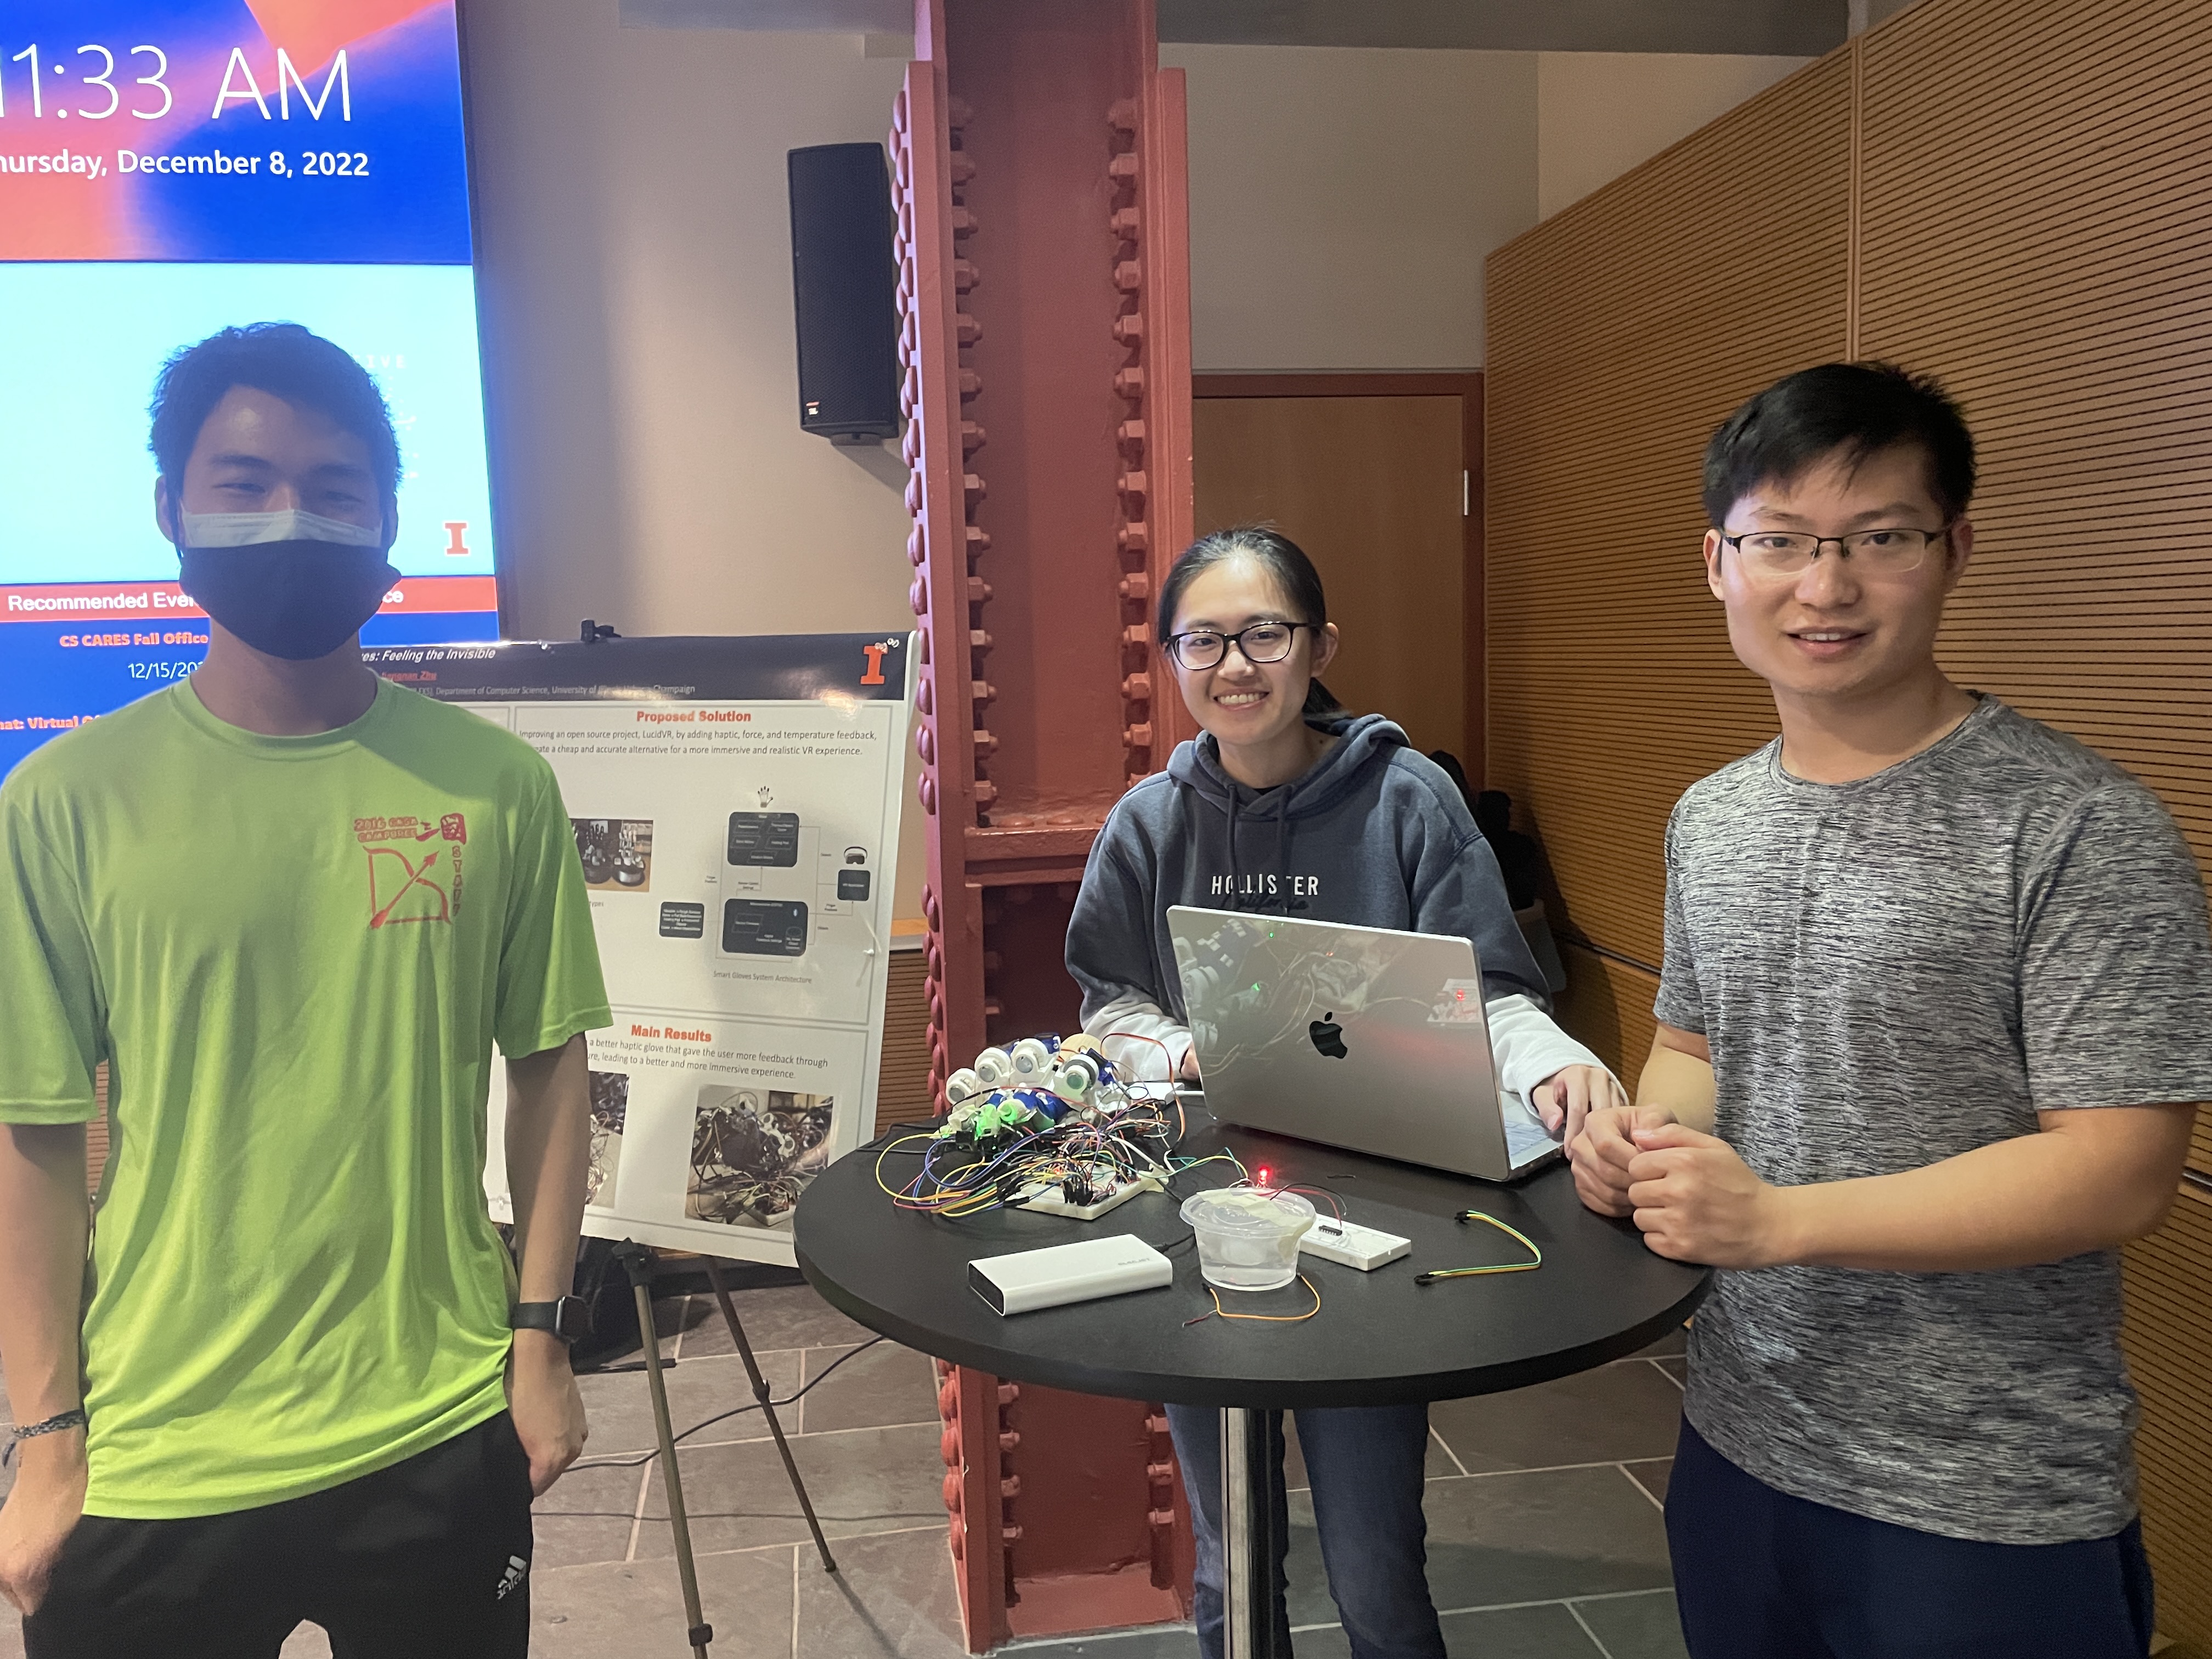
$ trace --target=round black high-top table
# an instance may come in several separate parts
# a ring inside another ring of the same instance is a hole
[[[1632,1352],[1683,1323],[1707,1290],[1709,1271],[1653,1255],[1631,1223],[1597,1216],[1581,1206],[1563,1163],[1508,1187],[1213,1123],[1200,1116],[1178,1150],[1195,1158],[1227,1148],[1270,1185],[1316,1184],[1340,1194],[1348,1220],[1411,1239],[1411,1255],[1368,1273],[1302,1255],[1300,1268],[1322,1295],[1319,1314],[1296,1324],[1196,1317],[1212,1310],[1180,1205],[1191,1193],[1237,1178],[1224,1161],[1179,1176],[1169,1194],[1144,1194],[1092,1222],[1002,1210],[957,1222],[896,1207],[875,1179],[881,1140],[839,1160],[809,1185],[793,1218],[798,1267],[830,1304],[868,1328],[930,1355],[1001,1377],[1089,1394],[1220,1407],[1226,1650],[1231,1659],[1274,1659],[1268,1576],[1273,1548],[1265,1411],[1425,1402],[1516,1389],[1587,1370]],[[1169,1254],[1176,1273],[1170,1287],[1008,1316],[1000,1316],[968,1285],[970,1260],[1115,1233],[1131,1233]],[[1524,1232],[1544,1253],[1540,1270],[1415,1285],[1423,1270],[1525,1261],[1521,1246],[1492,1227],[1454,1219],[1468,1207],[1483,1211]],[[1218,1294],[1231,1312],[1298,1314],[1312,1304],[1304,1285],[1278,1291]],[[902,1188],[920,1168],[912,1152],[894,1152],[883,1160],[885,1182]]]

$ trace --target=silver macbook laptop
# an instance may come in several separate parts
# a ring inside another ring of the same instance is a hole
[[[1560,1146],[1519,1096],[1500,1096],[1484,1005],[1480,965],[1468,939],[1177,906],[1167,912],[1207,1108],[1221,1121],[1493,1181],[1517,1180],[1562,1155]]]

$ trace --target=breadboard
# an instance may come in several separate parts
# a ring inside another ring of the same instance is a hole
[[[1300,1240],[1300,1252],[1366,1272],[1410,1254],[1410,1241],[1406,1237],[1322,1216]]]
[[[1111,1192],[1082,1205],[1073,1204],[1063,1195],[1059,1183],[1032,1182],[1019,1189],[1011,1206],[1037,1213],[1058,1215],[1086,1221],[1096,1219],[1143,1192],[1161,1190],[1157,1178],[1148,1176],[1117,1183]]]

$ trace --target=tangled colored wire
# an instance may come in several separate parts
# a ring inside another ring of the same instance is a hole
[[[1175,1152],[1186,1127],[1170,1081],[1129,1083],[1127,1104],[1083,1118],[1072,1114],[1011,1139],[940,1139],[933,1133],[915,1133],[890,1142],[878,1152],[877,1182],[898,1206],[956,1219],[1023,1205],[1051,1194],[1078,1206],[1109,1197],[1128,1184],[1146,1184],[1159,1191],[1189,1169],[1225,1161],[1243,1178],[1243,1166],[1226,1151],[1204,1158],[1182,1158]],[[920,1144],[922,1167],[904,1186],[895,1186],[884,1176],[884,1161],[894,1152],[912,1150]],[[1169,1053],[1157,1040],[1131,1033],[1111,1033],[1159,1048],[1164,1058]]]
[[[1243,1172],[1232,1154],[1222,1152],[1200,1160],[1177,1157],[1165,1102],[1141,1101],[1091,1121],[1066,1119],[1010,1141],[982,1146],[918,1133],[889,1142],[878,1154],[878,1182],[898,1206],[957,1218],[1015,1206],[1050,1193],[1078,1206],[1110,1196],[1128,1183],[1147,1183],[1159,1190],[1189,1169],[1224,1161]],[[904,1186],[894,1186],[884,1176],[884,1162],[893,1152],[921,1147],[921,1168]]]

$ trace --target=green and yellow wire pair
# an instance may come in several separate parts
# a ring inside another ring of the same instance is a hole
[[[1469,1267],[1425,1271],[1415,1276],[1414,1284],[1422,1286],[1441,1279],[1530,1271],[1541,1267],[1543,1260],[1540,1249],[1517,1229],[1485,1212],[1468,1208],[1455,1213],[1455,1219],[1462,1223],[1479,1221],[1503,1231],[1529,1251],[1533,1259],[1528,1261]]]

